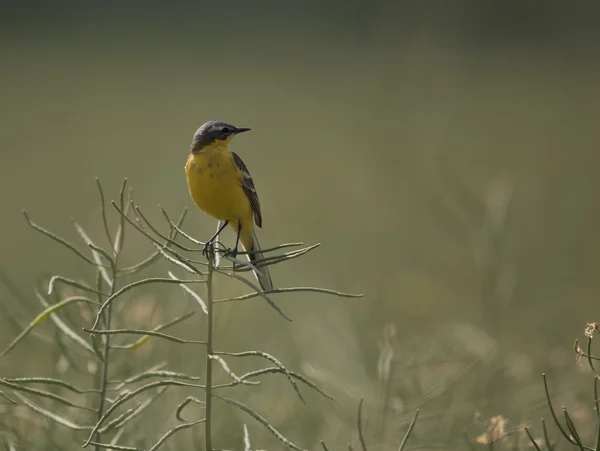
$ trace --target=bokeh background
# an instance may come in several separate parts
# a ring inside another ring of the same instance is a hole
[[[0,8],[0,89],[0,203],[2,210],[0,249],[0,348],[4,348],[41,308],[32,291],[49,275],[59,274],[93,283],[93,271],[66,250],[28,228],[20,211],[25,207],[34,220],[83,248],[69,220],[75,217],[99,243],[105,244],[94,177],[102,179],[108,199],[116,199],[124,176],[133,188],[136,202],[152,220],[161,221],[158,203],[174,215],[189,206],[185,229],[201,240],[213,233],[216,223],[193,208],[182,172],[193,132],[205,121],[216,118],[254,129],[233,142],[254,176],[263,207],[264,227],[259,233],[264,247],[292,241],[323,244],[317,251],[271,270],[276,286],[318,286],[365,294],[364,299],[332,299],[319,294],[283,295],[276,299],[295,320],[289,325],[258,299],[221,308],[217,317],[217,347],[234,351],[264,349],[335,396],[333,403],[311,394],[303,406],[283,379],[268,378],[258,387],[244,387],[231,394],[252,406],[295,442],[314,450],[323,438],[333,450],[357,445],[356,417],[359,398],[365,398],[364,420],[367,439],[377,449],[396,449],[416,408],[421,412],[409,449],[455,449],[462,444],[464,429],[475,440],[492,416],[503,415],[510,430],[532,421],[539,436],[539,416],[548,415],[540,374],[547,372],[558,404],[571,406],[588,439],[594,416],[590,373],[576,363],[571,344],[598,315],[598,201],[600,69],[598,7],[591,3],[500,1],[442,3],[364,0],[283,2],[216,2],[3,2]],[[84,386],[91,385],[96,368],[80,356],[78,371],[65,363],[49,323],[0,360],[0,376],[61,376]],[[152,327],[189,310],[195,304],[178,289],[147,286],[135,291],[116,321],[121,327]],[[0,403],[6,438],[15,433],[24,449],[76,449],[82,436],[52,425],[29,411]],[[172,370],[202,374],[202,360],[194,348],[153,341],[136,351],[120,351],[113,371],[121,378],[165,361]],[[245,422],[257,448],[282,448],[262,426],[228,406],[217,406],[216,447],[240,450]],[[174,423],[174,407],[192,391],[172,388],[121,442],[146,449]],[[134,263],[153,250],[149,243],[130,229],[126,239],[126,262]],[[164,449],[193,449],[203,433],[202,426],[179,433]],[[190,338],[203,334],[204,320],[199,315],[171,332]],[[216,287],[222,296],[245,292],[225,278]],[[76,309],[66,316],[79,326],[90,324]],[[260,362],[230,362],[235,371],[257,366]],[[165,275],[170,266],[162,261],[150,274]]]

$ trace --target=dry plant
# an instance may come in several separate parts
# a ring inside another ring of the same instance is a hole
[[[159,449],[180,431],[204,424],[204,440],[193,447],[210,451],[220,448],[213,433],[215,403],[225,403],[238,409],[262,425],[285,446],[297,450],[304,449],[288,439],[252,407],[224,394],[225,389],[240,385],[258,385],[260,375],[276,374],[283,375],[301,402],[305,401],[300,387],[307,387],[329,398],[318,386],[300,374],[288,369],[279,359],[264,351],[228,352],[214,348],[214,312],[220,305],[260,297],[284,319],[292,321],[272,299],[272,295],[294,292],[310,292],[350,298],[359,296],[322,288],[306,287],[280,288],[264,291],[240,274],[304,256],[319,244],[298,249],[301,243],[284,244],[262,251],[267,256],[251,263],[227,256],[218,240],[203,253],[204,244],[182,230],[185,211],[175,221],[161,208],[168,230],[165,234],[151,223],[133,201],[125,180],[121,188],[118,202],[111,202],[118,213],[118,224],[115,234],[111,233],[102,185],[97,181],[101,204],[101,218],[108,246],[102,247],[75,221],[74,227],[87,246],[89,252],[80,251],[76,246],[33,222],[25,212],[29,226],[67,248],[83,262],[94,269],[96,277],[93,283],[56,275],[50,278],[44,291],[37,290],[36,295],[42,307],[40,312],[2,352],[2,358],[49,319],[56,328],[55,342],[66,362],[60,372],[62,377],[24,377],[0,378],[0,398],[4,399],[1,412],[0,440],[11,450],[21,447],[30,449],[42,442],[47,449],[59,449],[53,440],[67,430],[73,431],[73,441],[85,448],[135,451]],[[132,290],[147,284],[175,284],[196,301],[196,309],[151,329],[135,328],[114,328],[115,318],[120,318]],[[135,374],[122,379],[117,378],[115,355],[117,348],[131,353],[151,341],[159,340],[189,348],[189,355],[203,362],[204,376],[171,371],[164,362],[143,371],[134,365]],[[137,435],[135,426],[163,393],[179,386],[198,394],[182,397],[173,414],[178,423],[154,437],[147,433]],[[130,227],[151,242],[156,251],[136,264],[126,267],[121,263],[126,231]],[[169,328],[191,319],[198,312],[206,316],[206,329],[201,331],[202,337],[186,339],[166,333]],[[251,288],[250,293],[238,297],[219,299],[215,297],[214,280],[217,275]],[[168,277],[142,277],[143,272],[162,258],[191,275],[182,279],[169,271]],[[271,365],[243,374],[236,374],[229,365],[230,360],[257,356]],[[90,380],[91,388],[82,388],[73,383],[73,372]],[[228,376],[229,382],[216,384],[213,367],[219,368]],[[251,449],[248,431],[244,425],[244,448]],[[74,320],[71,310],[78,305],[81,316]],[[199,285],[205,288],[202,296],[192,288]],[[82,355],[88,359],[87,369],[81,368]],[[135,336],[133,341],[122,343],[121,338]],[[43,431],[41,439],[31,432],[37,430]]]
[[[600,450],[600,393],[599,382],[600,376],[593,362],[600,360],[600,358],[592,355],[592,340],[594,336],[600,332],[596,323],[587,323],[585,330],[585,335],[587,339],[587,343],[585,352],[579,345],[579,340],[576,340],[574,347],[578,362],[585,358],[589,367],[593,375],[593,396],[592,401],[593,409],[596,413],[595,442],[593,446],[584,444],[583,435],[580,428],[576,426],[574,418],[565,405],[558,410],[553,402],[546,374],[542,375],[546,402],[553,422],[563,439],[572,447],[580,450],[595,451]],[[557,440],[551,440],[546,423],[542,417],[541,421],[542,431],[542,437],[535,439],[528,427],[523,428],[532,447],[537,450],[541,450],[543,445],[550,451],[559,449]],[[562,423],[559,416],[563,417]]]
[[[116,233],[111,233],[102,186],[97,182],[101,203],[101,218],[108,246],[100,247],[76,221],[74,227],[89,249],[89,253],[79,250],[75,245],[36,224],[24,213],[29,226],[64,246],[93,269],[96,275],[94,283],[53,274],[41,290],[34,291],[42,309],[2,352],[1,358],[13,351],[29,334],[53,343],[58,350],[60,377],[0,377],[0,442],[9,450],[71,448],[73,443],[89,448],[129,451],[156,450],[173,444],[178,432],[204,424],[202,443],[195,441],[194,449],[214,450],[219,448],[214,432],[214,403],[222,403],[234,407],[255,420],[289,449],[304,449],[293,442],[250,406],[224,394],[226,390],[240,385],[257,386],[261,375],[276,374],[283,376],[299,399],[306,402],[300,387],[307,387],[327,398],[333,399],[313,382],[286,367],[279,359],[264,351],[231,352],[215,349],[214,314],[219,305],[261,297],[284,320],[292,321],[273,300],[273,295],[294,292],[322,293],[342,297],[359,296],[321,288],[295,287],[263,291],[254,283],[243,277],[244,273],[304,256],[319,245],[300,248],[301,243],[290,243],[263,250],[266,256],[252,264],[228,257],[218,239],[203,258],[193,257],[201,254],[205,244],[181,230],[186,211],[175,221],[161,208],[169,232],[161,232],[133,202],[124,182],[117,202],[111,202],[118,215]],[[162,324],[152,328],[115,328],[115,318],[128,320],[154,314],[155,302],[134,307],[129,295],[136,287],[151,285],[177,285],[195,301],[196,309],[174,318],[162,318]],[[505,417],[496,416],[482,423],[484,431],[474,441],[467,439],[468,448],[558,449],[556,441],[551,439],[546,423],[542,418],[540,437],[534,437],[528,424],[509,427]],[[547,379],[543,375],[543,386],[553,423],[569,445],[579,450],[600,450],[599,374],[594,363],[600,359],[592,355],[592,338],[600,332],[596,323],[586,327],[587,346],[584,351],[576,341],[575,347],[579,360],[585,360],[594,375],[593,402],[598,418],[596,445],[584,445],[582,437],[566,407],[556,413]],[[145,369],[135,362],[128,368],[133,374],[119,378],[117,352],[135,352],[158,341],[190,348],[189,354],[202,363],[203,375],[175,371],[162,362]],[[176,388],[190,390],[191,394],[181,395],[173,412],[176,425],[152,435],[146,431],[138,434],[136,426],[144,419],[151,421],[150,413],[161,395]],[[381,413],[385,418],[394,357],[390,343],[395,331],[385,327],[378,368],[381,385]],[[155,251],[137,264],[124,266],[122,260],[126,231],[133,229],[155,246]],[[249,287],[251,293],[221,300],[215,296],[214,277],[223,277]],[[199,313],[205,316],[206,328],[200,329],[202,336],[189,339],[167,333],[169,329],[190,320]],[[168,277],[142,277],[143,272],[162,259],[191,275],[183,279],[168,271]],[[271,365],[239,375],[231,369],[230,361],[256,356]],[[358,412],[357,430],[360,450],[368,451],[361,400]],[[418,409],[398,447],[404,450],[419,415]],[[248,429],[244,424],[243,441],[245,450],[253,450]],[[53,337],[45,336],[41,326],[48,322],[54,323]],[[214,375],[219,368],[229,379],[219,384]],[[74,382],[83,375],[90,383],[85,388]],[[205,286],[202,296],[191,287]],[[73,431],[65,446],[65,430]],[[122,338],[132,336],[134,340],[122,342]],[[328,450],[326,443],[321,441],[322,449]],[[129,307],[133,312],[123,315]]]
[[[579,344],[579,340],[575,341],[574,348],[578,362],[586,361],[589,369],[593,374],[593,395],[591,403],[596,414],[596,425],[593,431],[576,425],[574,416],[565,405],[557,408],[553,401],[546,374],[542,374],[545,402],[549,410],[552,421],[561,436],[557,439],[552,439],[545,418],[541,418],[541,433],[537,436],[532,433],[532,424],[522,425],[511,428],[507,427],[508,420],[501,416],[492,417],[489,421],[483,422],[484,432],[476,438],[475,442],[490,449],[534,449],[538,451],[544,449],[552,451],[564,448],[560,442],[561,437],[568,447],[585,451],[600,451],[600,375],[594,363],[600,359],[592,354],[592,340],[594,336],[600,333],[597,323],[587,323],[585,333],[587,343],[585,351]],[[466,445],[473,451],[477,448],[465,432]],[[594,445],[584,445],[584,437],[595,436]]]

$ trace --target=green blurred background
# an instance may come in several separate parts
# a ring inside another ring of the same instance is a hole
[[[159,203],[173,215],[190,206],[186,230],[202,240],[214,232],[215,222],[193,208],[182,172],[193,132],[205,121],[216,118],[254,129],[233,142],[254,176],[263,207],[264,226],[260,233],[263,247],[293,241],[323,244],[316,252],[271,270],[276,286],[320,286],[365,294],[362,300],[330,299],[322,295],[282,295],[278,302],[296,321],[288,325],[259,300],[224,308],[217,318],[218,347],[234,350],[264,349],[319,383],[337,399],[333,404],[313,395],[304,407],[285,383],[273,378],[235,392],[296,442],[312,449],[324,438],[336,450],[356,443],[355,417],[359,398],[364,397],[368,440],[382,449],[395,449],[415,408],[422,410],[411,444],[415,448],[455,448],[465,428],[474,437],[482,431],[474,416],[504,415],[512,428],[547,414],[539,373],[550,374],[559,404],[577,407],[582,422],[593,417],[589,374],[574,362],[572,342],[597,315],[598,222],[599,56],[598,7],[590,3],[499,1],[442,3],[364,0],[284,2],[218,2],[8,2],[1,5],[0,200],[2,207],[0,349],[41,309],[31,292],[44,273],[93,281],[93,271],[64,250],[27,227],[20,210],[26,208],[34,220],[62,236],[78,241],[69,219],[74,216],[99,242],[103,234],[94,176],[101,178],[109,199],[116,199],[122,178],[127,177],[140,207],[154,220],[160,220]],[[119,323],[153,325],[184,312],[190,301],[179,289],[140,288]],[[0,362],[0,375],[56,375],[60,352],[39,337],[30,337]],[[158,342],[117,368],[128,375],[165,359],[176,371],[202,371],[192,349]],[[220,407],[217,446],[239,449],[245,420],[257,447],[278,447],[264,428],[227,407]],[[132,440],[147,448],[173,420],[172,410],[185,396],[174,388],[150,419],[140,419]],[[127,262],[135,262],[153,249],[133,231],[127,236]],[[200,428],[182,433],[169,449],[182,449],[203,433]],[[72,449],[59,429],[53,430],[50,448]],[[387,357],[393,365],[389,383],[383,384],[379,368]],[[244,291],[223,279],[217,289],[223,296]],[[193,337],[199,322],[177,330]],[[163,263],[151,273],[163,276],[169,265]],[[40,333],[51,338],[55,331],[49,324]],[[21,411],[22,426],[35,420]],[[14,288],[32,301],[24,306]]]

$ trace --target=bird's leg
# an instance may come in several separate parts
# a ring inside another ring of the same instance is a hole
[[[230,257],[236,258],[238,251],[239,244],[242,227],[242,221],[238,219],[238,227],[236,239],[235,246],[229,253]]]
[[[204,244],[202,252],[203,255],[207,255],[208,250],[209,248],[213,243],[218,236],[224,229],[229,223],[229,221],[227,220],[223,222],[223,224],[219,228],[215,234]]]

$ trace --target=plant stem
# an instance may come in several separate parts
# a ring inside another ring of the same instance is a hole
[[[101,390],[100,403],[99,403],[97,420],[100,421],[104,413],[105,402],[106,398],[106,393],[108,385],[108,369],[110,349],[110,344],[111,336],[109,334],[105,336],[105,340],[103,352],[102,375],[100,390]],[[115,259],[112,268],[110,295],[112,296],[116,291],[118,270],[117,269],[119,252],[115,252]],[[104,316],[105,330],[111,330],[112,305],[109,305],[103,316]],[[100,443],[101,441],[100,433],[96,432],[95,442]],[[118,242],[121,247],[124,233],[121,232]],[[99,445],[95,445],[95,451],[101,451]]]
[[[104,412],[104,408],[108,378],[108,369],[110,346],[110,335],[106,335],[104,346],[103,355],[104,361],[102,367],[101,393],[100,402],[98,409],[98,422],[102,416]],[[110,331],[111,325],[111,312],[112,306],[109,306],[105,314],[105,328]],[[99,442],[101,437],[97,433],[96,441]],[[95,449],[99,450],[98,445]]]
[[[205,393],[205,451],[213,451],[211,434],[212,430],[212,364],[213,342],[213,284],[212,286],[214,267],[214,251],[211,246],[208,253],[207,295],[207,300],[206,304],[207,310],[206,364]]]

